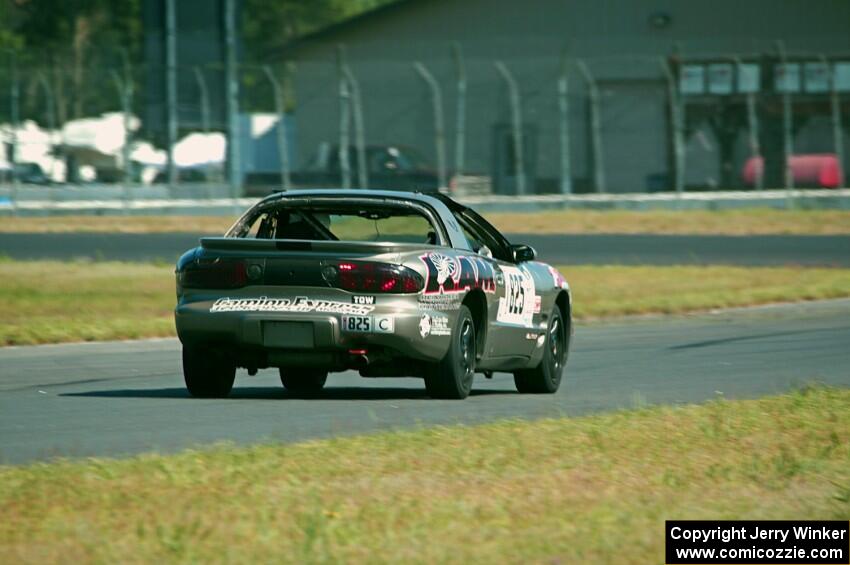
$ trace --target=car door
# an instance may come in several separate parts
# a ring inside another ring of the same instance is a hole
[[[534,348],[536,335],[533,331],[535,310],[539,311],[539,298],[536,293],[534,278],[526,265],[514,263],[510,245],[502,235],[479,216],[469,209],[455,216],[475,252],[492,266],[495,273],[496,286],[495,293],[488,297],[488,308],[489,328],[485,353],[488,358],[530,356]]]

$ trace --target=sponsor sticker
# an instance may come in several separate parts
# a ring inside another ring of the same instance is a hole
[[[423,314],[420,318],[419,327],[420,334],[423,339],[433,335],[434,336],[447,336],[452,334],[448,323],[448,318],[444,316],[427,314]]]
[[[551,266],[547,266],[549,271],[553,279],[553,283],[556,288],[562,288],[564,289],[569,288],[567,282],[558,270]]]
[[[324,300],[315,300],[304,296],[300,296],[293,299],[285,298],[269,298],[265,296],[257,298],[249,298],[233,299],[226,297],[218,299],[209,310],[213,313],[224,312],[281,312],[308,313],[312,312],[342,314],[359,315],[364,316],[368,314],[374,309],[374,305],[363,305]]]
[[[489,261],[477,256],[453,256],[442,253],[435,252],[422,255],[420,259],[426,268],[426,277],[424,295],[459,293],[465,292],[474,288],[480,288],[486,293],[495,293],[495,272],[493,266]]]
[[[461,295],[454,293],[450,294],[443,294],[421,295],[419,299],[419,303],[420,309],[443,311],[453,311],[459,309]]]
[[[497,270],[488,260],[475,256],[455,256],[437,252],[425,254],[419,257],[426,269],[426,276],[425,287],[419,298],[420,310],[453,311],[459,308],[461,298],[465,292],[478,287],[486,293],[494,293],[496,289],[496,282]]]
[[[541,333],[533,332],[527,332],[525,336],[526,340],[532,341],[536,341],[536,347],[538,348],[542,347],[545,341],[545,334]]]

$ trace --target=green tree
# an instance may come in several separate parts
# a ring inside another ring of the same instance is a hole
[[[141,9],[145,0],[0,0],[0,49],[14,48],[18,54],[22,94],[22,116],[44,122],[43,78],[46,78],[54,95],[59,123],[72,119],[117,109],[118,101],[109,71],[122,68],[125,58],[137,66],[141,65],[143,35]],[[241,0],[243,17],[241,29],[245,63],[246,109],[270,109],[271,91],[256,65],[267,62],[279,63],[275,54],[283,45],[303,35],[387,3],[393,0]],[[0,62],[0,76],[8,73],[6,62]],[[137,82],[144,73],[136,73]],[[282,66],[278,71],[285,76]]]
[[[288,43],[310,33],[397,0],[243,0],[242,37],[245,53],[245,66],[242,74],[243,94],[243,107],[248,111],[269,111],[273,106],[273,96],[271,87],[259,68],[259,64],[271,64],[284,82],[287,109],[291,109],[296,103],[290,80],[293,67],[280,59],[279,52]]]
[[[21,76],[25,116],[40,118],[42,105],[41,80],[46,77],[55,97],[57,116],[60,122],[104,110],[114,99],[114,94],[105,90],[108,79],[105,68],[114,68],[124,51],[131,60],[138,56],[141,42],[140,0],[61,0],[1,0],[4,26],[0,30],[0,41],[9,34],[19,50],[18,56],[22,69]]]
[[[274,57],[274,52],[290,41],[309,33],[396,0],[263,0],[243,0],[243,37],[248,59],[255,61],[265,61]]]

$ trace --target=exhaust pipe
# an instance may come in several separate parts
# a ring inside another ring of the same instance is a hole
[[[352,357],[352,361],[353,367],[356,369],[364,369],[369,365],[370,361],[366,354],[363,354]]]
[[[348,349],[349,357],[349,362],[352,367],[359,370],[365,368],[369,365],[370,361],[367,355],[368,350],[364,348],[364,349]]]

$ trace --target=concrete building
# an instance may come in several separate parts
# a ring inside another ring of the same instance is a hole
[[[611,192],[665,190],[674,186],[676,163],[670,81],[665,78],[664,65],[669,64],[683,105],[684,184],[690,189],[715,186],[732,188],[741,184],[740,170],[750,153],[744,79],[732,65],[734,56],[754,66],[759,139],[768,164],[767,185],[779,182],[783,146],[781,100],[776,90],[782,68],[775,41],[783,41],[790,72],[800,74],[799,92],[792,93],[794,153],[833,153],[835,146],[829,91],[809,86],[809,68],[826,56],[828,72],[844,92],[839,106],[844,112],[842,138],[847,147],[850,88],[850,2],[843,0],[528,0],[402,0],[306,37],[282,49],[278,56],[295,62],[299,154],[306,160],[321,142],[338,143],[340,128],[338,46],[344,46],[344,59],[360,87],[366,143],[412,146],[436,163],[434,108],[427,84],[412,65],[421,62],[441,88],[448,170],[457,169],[458,70],[451,45],[459,46],[466,73],[464,172],[490,176],[498,192],[516,191],[510,95],[505,81],[494,65],[501,60],[518,83],[528,192],[558,192],[562,167],[558,83],[567,53],[569,157],[573,190],[579,192],[603,189]],[[594,133],[593,104],[580,64],[584,65],[598,88],[598,129]],[[701,72],[702,82],[692,94],[683,94],[680,87],[691,88]],[[723,89],[730,70],[735,75],[728,92]],[[600,151],[593,151],[596,132]],[[604,179],[594,176],[601,169]]]

